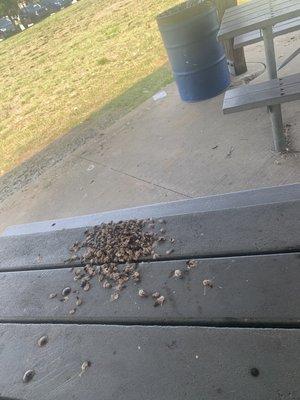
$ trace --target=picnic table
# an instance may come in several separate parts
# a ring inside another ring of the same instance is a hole
[[[1,352],[0,395],[22,400],[87,399],[151,400],[214,399],[298,399],[300,395],[299,369],[300,333],[299,261],[300,257],[299,225],[300,205],[300,184],[143,207],[83,217],[53,222],[28,226],[23,230],[16,227],[0,238],[0,345]],[[70,259],[70,247],[84,238],[87,226],[97,223],[138,218],[152,218],[143,230],[164,230],[168,239],[160,245],[158,258],[141,257],[136,268],[142,278],[139,283],[129,282],[116,301],[111,301],[110,289],[104,289],[95,281],[91,280],[92,289],[85,293],[74,279],[74,269],[84,267],[82,259]],[[157,291],[165,296],[165,302],[154,308],[151,296],[145,298],[136,294],[141,287],[148,293]],[[79,289],[83,303],[72,313],[74,288]],[[61,289],[71,287],[71,294],[61,297]],[[183,271],[183,276],[173,275],[176,270]]]
[[[231,39],[244,34],[260,29],[263,37],[266,60],[266,64],[268,75],[270,80],[275,80],[277,77],[277,69],[275,52],[274,48],[273,31],[273,26],[277,24],[300,16],[300,4],[299,0],[252,0],[244,4],[227,9],[224,15],[218,36],[220,40],[224,40]],[[284,133],[281,109],[281,104],[275,104],[268,107],[272,123],[275,149],[283,152],[286,147],[286,141]]]

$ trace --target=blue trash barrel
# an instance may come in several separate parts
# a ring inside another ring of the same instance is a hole
[[[222,46],[217,40],[217,34],[219,27],[216,7],[209,2],[201,2],[198,0],[193,1],[189,0],[164,12],[157,16],[157,23],[162,36],[182,100],[189,102],[203,100],[213,97],[222,92],[230,84],[230,76],[227,64],[227,60]]]

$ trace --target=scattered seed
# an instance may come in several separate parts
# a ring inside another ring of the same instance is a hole
[[[26,383],[30,382],[33,378],[35,374],[35,371],[33,370],[27,370],[24,374],[22,379],[24,383]]]
[[[157,240],[158,242],[162,242],[166,240],[166,238],[162,236],[159,236]]]
[[[134,271],[132,275],[132,279],[136,282],[139,282],[140,280],[140,273],[138,271]]]
[[[89,291],[91,286],[89,282],[86,282],[84,286],[83,287],[84,292],[85,291]]]
[[[104,287],[102,288],[108,289],[112,287],[111,283],[110,283],[106,280],[107,281],[104,281],[102,286]]]
[[[41,347],[45,346],[48,342],[48,336],[45,335],[45,336],[40,337],[37,343],[38,343],[38,346]]]
[[[183,277],[182,271],[180,269],[176,269],[174,272],[174,277],[180,279]]]
[[[198,263],[196,260],[192,259],[190,261],[189,259],[186,263],[187,267],[187,269],[192,269],[196,267],[197,267]]]
[[[206,287],[213,288],[213,282],[211,280],[207,279],[203,280],[203,286]]]
[[[87,369],[91,366],[91,362],[89,361],[84,361],[81,366],[81,373],[78,375],[80,376],[87,371]]]
[[[114,292],[111,296],[111,301],[114,301],[119,299],[119,293],[118,292]]]
[[[174,252],[174,249],[170,249],[166,251],[166,255],[169,255]]]
[[[52,299],[56,297],[58,295],[55,293],[51,293],[49,296],[50,299]]]
[[[157,306],[162,306],[165,301],[165,297],[163,296],[161,296],[157,298],[154,304],[155,308]]]
[[[159,292],[155,292],[152,294],[152,298],[154,299],[158,299],[160,297],[160,293]]]
[[[67,296],[71,293],[71,288],[69,287],[67,287],[63,289],[62,292],[62,296],[66,297]]]
[[[148,296],[147,292],[143,289],[141,289],[138,291],[138,295],[143,298],[149,297]]]
[[[82,305],[82,299],[78,298],[77,297],[76,304],[78,306]]]
[[[73,310],[72,308],[69,312],[69,314],[73,315],[73,313],[74,315],[76,311],[75,307]]]
[[[164,234],[166,232],[164,228],[161,228],[160,231],[160,233]]]
[[[159,255],[156,253],[154,253],[152,257],[153,260],[155,260],[159,258]]]

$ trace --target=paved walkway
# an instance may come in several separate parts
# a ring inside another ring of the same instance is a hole
[[[45,173],[21,192],[16,193],[5,201],[1,207],[0,231],[10,225],[55,218],[60,218],[146,204],[241,190],[245,189],[299,182],[300,168],[298,153],[280,156],[271,151],[272,133],[266,109],[260,109],[224,116],[221,111],[223,95],[205,102],[189,104],[181,102],[174,83],[166,87],[167,97],[158,101],[150,99],[106,130],[99,130],[99,136],[91,141]],[[283,114],[289,129],[293,147],[300,151],[300,139],[299,130],[300,124],[299,101],[283,105]],[[300,33],[295,33],[276,39],[279,61],[299,47]],[[247,48],[247,59],[251,70],[259,69],[264,61],[263,44],[256,44]],[[299,57],[281,71],[281,75],[299,72]],[[263,74],[256,81],[267,79]]]

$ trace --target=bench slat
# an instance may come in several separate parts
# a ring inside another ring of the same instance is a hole
[[[246,84],[230,90],[230,89],[226,91],[226,99],[236,98],[244,95],[262,92],[263,93],[269,90],[276,90],[280,89],[285,90],[291,86],[298,85],[300,82],[300,74],[292,74],[294,75],[287,76],[283,78],[274,79],[256,84]]]
[[[290,76],[288,80],[282,79],[281,80],[277,79],[267,82],[239,87],[226,92],[223,104],[223,113],[226,114],[258,108],[264,106],[270,106],[300,99],[300,74],[296,74],[291,76]]]
[[[291,329],[235,329],[225,328],[137,326],[65,325],[25,325],[5,324],[0,326],[0,344],[3,366],[0,370],[0,387],[1,395],[22,399],[39,400],[75,399],[96,400],[100,399],[137,400],[143,399],[152,400],[162,399],[166,400],[234,398],[248,400],[259,399],[272,399],[277,392],[282,399],[296,399],[300,398],[299,373],[300,331]],[[27,369],[35,369],[35,375],[30,383],[24,384],[21,379]],[[49,341],[45,347],[37,347],[37,341],[43,335],[48,335]],[[91,365],[81,375],[81,366],[84,361],[90,361]]]
[[[198,260],[197,267],[184,274],[183,279],[177,279],[173,276],[175,268],[186,272],[186,260],[145,263],[137,266],[142,278],[140,283],[129,282],[117,301],[111,301],[112,289],[104,289],[95,277],[91,281],[91,289],[87,292],[83,291],[78,282],[74,282],[72,273],[67,269],[0,273],[0,322],[52,322],[69,323],[67,322],[122,324],[183,324],[235,326],[271,326],[300,326],[299,314],[300,306],[300,267],[299,269],[300,253],[288,254],[240,257]],[[138,291],[141,287],[149,294],[157,291],[167,299],[163,307],[154,307],[153,298],[139,298]],[[61,292],[66,286],[80,292],[70,294],[69,299],[63,303]],[[212,282],[213,288],[204,288],[203,282],[206,278]],[[76,308],[76,295],[81,298],[84,303]],[[48,298],[50,293],[56,293],[57,297],[53,299]],[[68,313],[75,308],[75,314]]]
[[[235,37],[267,26],[271,26],[293,18],[300,17],[300,13],[299,2],[293,0],[283,4],[279,3],[273,3],[269,10],[264,8],[260,9],[256,14],[252,12],[248,14],[247,10],[241,9],[237,12],[235,12],[236,7],[227,9],[224,15],[220,29],[217,37],[221,40],[231,39]],[[237,6],[238,9],[241,6]]]
[[[244,255],[277,252],[295,251],[300,250],[299,234],[300,230],[299,220],[300,206],[300,200],[245,207],[165,217],[167,237],[175,238],[175,242],[171,247],[168,241],[158,247],[157,251],[161,260],[184,258]],[[78,228],[47,233],[5,237],[0,238],[0,270],[15,270],[48,268],[60,266],[65,267],[70,256],[69,249],[76,241],[81,241],[84,237],[84,228]],[[171,254],[165,254],[170,247],[174,250]]]
[[[279,23],[273,27],[273,36],[275,37],[296,31],[300,29],[300,19],[298,16],[297,18],[293,18],[287,21],[284,21]],[[251,32],[238,36],[234,38],[234,48],[238,48],[250,45],[259,42],[263,40],[263,36],[262,35],[261,30],[256,30]]]

